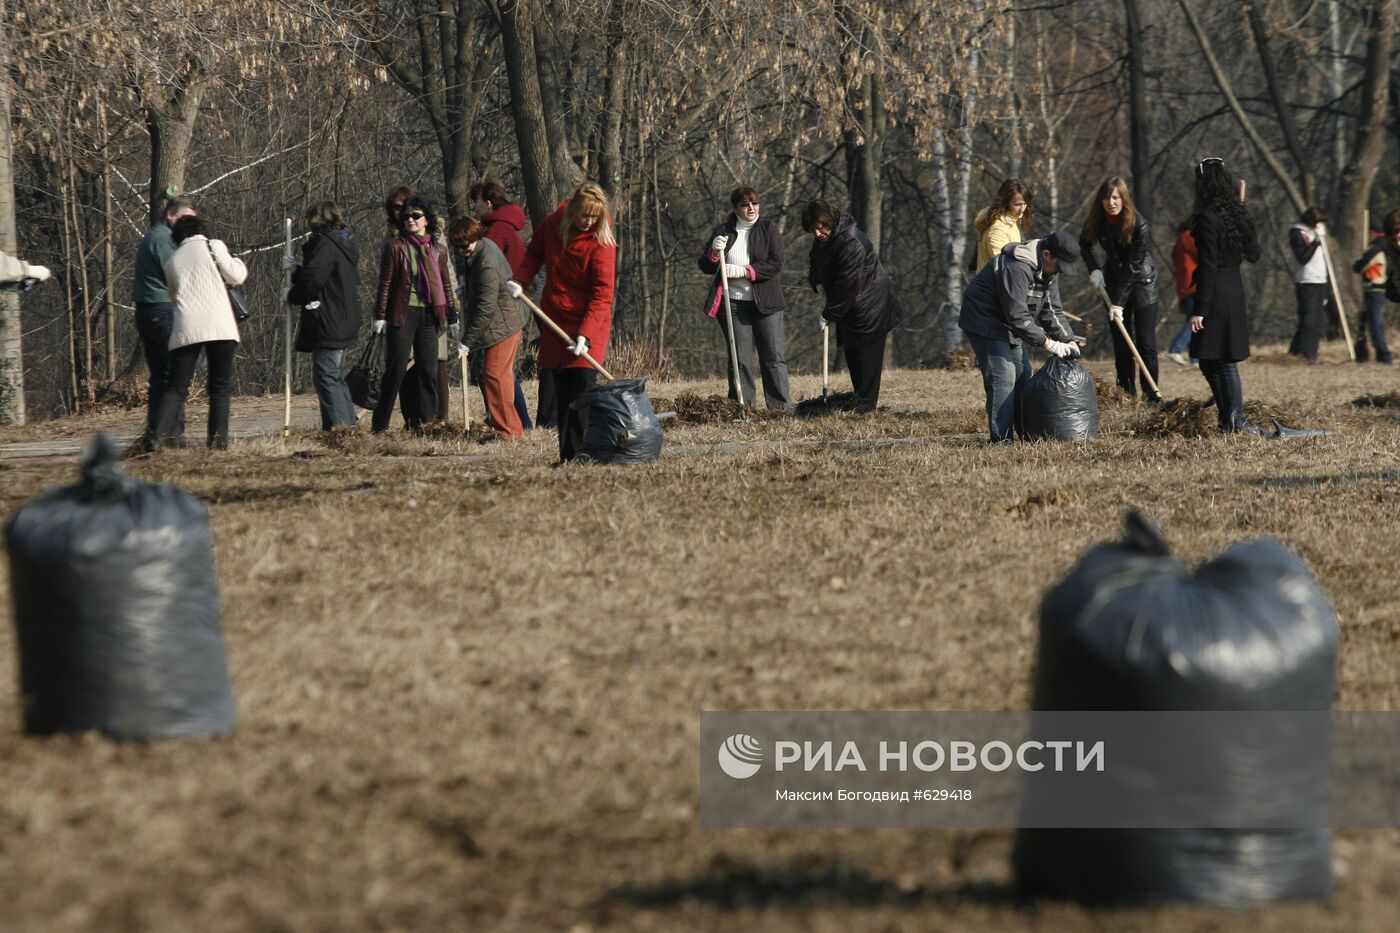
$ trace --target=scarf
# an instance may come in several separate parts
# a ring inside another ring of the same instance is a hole
[[[447,302],[442,290],[440,270],[438,266],[431,236],[419,236],[407,235],[405,240],[417,255],[417,276],[415,287],[418,296],[440,316],[446,308]]]

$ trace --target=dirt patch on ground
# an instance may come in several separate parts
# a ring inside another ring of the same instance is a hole
[[[683,393],[673,399],[657,396],[652,397],[653,409],[658,413],[674,411],[676,415],[675,422],[681,424],[721,424],[740,420],[763,421],[786,417],[784,413],[740,404],[726,396],[714,395],[703,396],[692,393]]]
[[[1177,551],[1194,562],[1246,537],[1274,536],[1301,555],[1319,578],[1341,621],[1337,707],[1400,709],[1400,576],[1389,571],[1400,526],[1400,425],[1349,409],[1351,397],[1393,389],[1393,372],[1320,366],[1316,380],[1265,367],[1251,371],[1247,391],[1287,411],[1357,418],[1368,426],[1319,444],[1241,443],[1212,435],[1194,441],[1115,434],[1087,444],[987,444],[982,383],[970,373],[887,371],[882,399],[894,413],[685,426],[682,440],[767,443],[669,458],[644,468],[557,468],[553,430],[507,445],[389,435],[325,442],[310,399],[305,430],[214,451],[182,449],[128,465],[133,475],[186,488],[209,501],[228,659],[241,719],[228,740],[117,745],[92,737],[37,739],[21,735],[16,647],[7,569],[0,576],[0,928],[22,930],[261,931],[265,930],[610,931],[713,933],[962,929],[971,933],[1131,933],[1352,931],[1392,929],[1400,832],[1339,831],[1337,892],[1326,904],[1285,904],[1240,913],[1196,910],[1094,911],[1067,904],[1016,905],[1009,897],[1012,833],[983,830],[710,829],[698,823],[699,709],[1015,710],[1029,705],[1040,599],[1088,547],[1118,535],[1125,505],[1148,506]],[[4,466],[0,500],[8,508],[76,475],[72,461]],[[964,424],[979,435],[966,443],[840,443],[936,433]],[[656,385],[668,397],[723,395],[722,380]],[[820,376],[796,374],[794,397],[819,393]],[[271,399],[267,423],[280,435],[281,399]],[[472,457],[420,456],[434,449]]]
[[[1115,381],[1097,374],[1092,374],[1097,400],[1100,407],[1115,407],[1137,405],[1137,398],[1124,391]]]
[[[1390,392],[1390,393],[1361,396],[1352,400],[1351,404],[1359,408],[1400,408],[1400,392]]]
[[[1150,409],[1138,418],[1132,428],[1134,434],[1149,438],[1197,438],[1214,436],[1220,434],[1217,410],[1213,402],[1187,398],[1167,399],[1157,409]],[[1257,401],[1247,401],[1244,406],[1247,422],[1272,432],[1275,418],[1288,427],[1310,427],[1298,413]]]

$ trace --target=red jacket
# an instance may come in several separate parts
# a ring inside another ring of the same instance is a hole
[[[534,232],[516,279],[527,287],[541,267],[545,268],[547,279],[541,301],[541,309],[572,338],[582,334],[590,342],[590,355],[602,365],[610,335],[615,284],[616,246],[601,246],[593,232],[575,233],[567,244],[562,243],[560,230],[567,205],[567,200],[540,224]],[[541,333],[538,365],[543,369],[588,368],[587,362],[572,355],[562,341],[548,328]]]
[[[526,217],[522,208],[513,203],[506,203],[481,217],[481,223],[486,226],[486,238],[496,244],[505,256],[514,276],[518,278],[526,252],[526,246],[521,236],[526,223]]]
[[[1176,291],[1180,300],[1192,294],[1197,290],[1194,279],[1197,264],[1197,249],[1192,232],[1190,228],[1179,234],[1174,244],[1171,256],[1173,265]]]

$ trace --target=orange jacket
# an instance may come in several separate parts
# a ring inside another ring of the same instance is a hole
[[[1179,300],[1195,293],[1196,287],[1194,279],[1197,266],[1197,249],[1191,229],[1187,228],[1178,235],[1173,247],[1171,256],[1174,272],[1176,290]]]

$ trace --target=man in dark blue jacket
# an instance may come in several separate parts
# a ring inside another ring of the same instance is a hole
[[[1041,239],[1007,245],[968,285],[958,321],[973,347],[986,392],[990,438],[994,442],[1010,440],[1018,420],[1019,394],[1030,373],[1029,345],[1039,347],[1058,357],[1078,356],[1078,341],[1063,316],[1057,280],[1058,274],[1073,275],[1081,270],[1078,239],[1063,229]]]

